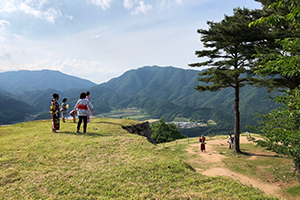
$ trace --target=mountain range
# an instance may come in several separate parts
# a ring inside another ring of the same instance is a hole
[[[73,76],[62,73],[58,71],[46,70],[35,71],[23,70],[18,71],[12,71],[0,73],[0,89],[12,93],[16,94],[20,94],[25,91],[29,91],[42,90],[50,88],[55,88],[61,91],[68,90],[74,88],[80,88],[84,89],[92,87],[96,85],[96,84],[90,81]]]
[[[64,74],[58,71],[43,70],[41,71],[21,71],[0,73],[0,81],[5,79],[7,87],[1,87],[0,105],[5,101],[6,106],[15,113],[20,113],[19,117],[14,120],[10,118],[0,122],[2,124],[25,120],[31,120],[49,118],[49,107],[53,92],[59,93],[61,99],[66,97],[71,108],[79,98],[80,92],[91,91],[91,100],[95,109],[95,114],[99,114],[120,108],[137,107],[144,110],[153,118],[159,118],[163,117],[166,121],[170,121],[179,116],[189,118],[195,121],[212,119],[220,125],[213,131],[232,131],[234,120],[233,112],[234,90],[229,88],[216,92],[198,92],[193,88],[198,84],[204,84],[197,81],[199,71],[190,69],[191,70],[170,67],[146,66],[135,70],[129,70],[122,75],[107,82],[97,85],[87,80],[82,79]],[[245,130],[245,125],[256,125],[257,119],[252,115],[255,113],[264,113],[277,107],[273,100],[262,98],[267,96],[266,92],[266,88],[258,88],[247,86],[240,89],[241,130]],[[15,104],[25,108],[29,108],[25,110],[18,110]],[[33,77],[35,81],[24,81],[29,77]],[[15,77],[20,77],[19,82],[17,78],[10,79],[13,73]],[[0,119],[6,119],[5,115]]]

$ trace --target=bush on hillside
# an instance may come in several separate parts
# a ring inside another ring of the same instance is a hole
[[[163,118],[161,118],[158,122],[151,125],[152,135],[151,137],[155,139],[156,143],[170,142],[175,140],[178,139],[186,138],[188,137],[180,133],[175,124],[171,123],[166,124]]]

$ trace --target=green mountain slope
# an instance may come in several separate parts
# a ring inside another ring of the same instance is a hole
[[[67,90],[73,88],[81,88],[86,89],[95,86],[96,84],[90,81],[73,76],[68,75],[62,73],[58,71],[47,70],[35,71],[22,70],[20,71],[16,71],[6,72],[0,73],[0,81],[1,89],[8,92],[14,93],[22,93],[25,91],[44,90],[49,88],[56,89],[62,91]]]
[[[137,107],[144,110],[153,118],[159,118],[163,117],[166,121],[172,121],[175,117],[180,116],[191,119],[195,121],[212,119],[220,126],[215,129],[229,132],[233,130],[234,115],[233,114],[234,90],[230,88],[216,92],[207,92],[200,93],[193,89],[197,84],[202,84],[197,81],[199,71],[195,70],[187,70],[171,67],[150,66],[128,71],[119,77],[102,84],[87,88],[65,90],[63,84],[61,90],[57,89],[52,89],[28,91],[21,94],[14,94],[13,97],[30,105],[37,109],[41,114],[31,119],[41,119],[51,117],[48,113],[50,102],[52,98],[52,92],[60,93],[60,103],[65,96],[67,99],[71,110],[78,99],[81,92],[86,92],[87,90],[91,92],[91,100],[95,108],[95,114],[99,114],[108,112],[115,108],[119,109],[131,107]],[[242,131],[246,131],[245,126],[250,125],[255,125],[258,120],[252,115],[255,113],[264,113],[278,106],[270,99],[264,99],[263,97],[267,96],[265,88],[258,88],[247,86],[240,89],[240,99],[241,125]],[[274,93],[273,96],[279,93]]]
[[[14,95],[14,97],[23,101],[34,107],[38,110],[40,114],[32,119],[48,119],[52,116],[49,115],[49,109],[51,102],[53,93],[58,93],[60,96],[59,103],[62,103],[63,98],[67,98],[67,104],[69,104],[69,111],[71,111],[79,98],[81,92],[85,92],[88,90],[78,89],[72,89],[65,91],[59,91],[55,89],[48,89],[44,90],[29,91],[25,93],[17,95]],[[110,90],[104,88],[102,91],[101,88],[90,88],[89,90],[91,93],[91,101],[94,107],[95,114],[98,114],[108,112],[113,109],[103,101],[109,101],[113,102],[114,97]],[[110,97],[107,99],[105,98],[105,94]],[[103,96],[103,100],[98,96]],[[106,93],[102,92],[106,90]]]
[[[208,91],[200,93],[193,89],[197,84],[202,84],[197,81],[199,71],[195,70],[187,70],[170,67],[159,67],[155,66],[140,68],[136,70],[131,70],[118,77],[96,87],[106,87],[119,93],[130,97],[117,105],[124,107],[134,106],[146,109],[150,113],[154,113],[153,117],[163,116],[167,120],[172,120],[175,116],[179,114],[192,119],[208,118],[212,119],[223,126],[233,124],[234,120],[233,110],[234,100],[234,90],[230,88],[215,92]],[[244,132],[246,125],[253,125],[257,123],[257,119],[252,115],[255,113],[265,113],[277,107],[273,100],[264,98],[267,97],[266,88],[258,88],[247,86],[240,89],[240,95],[241,128]],[[203,113],[202,111],[197,111],[201,108],[209,108],[210,112]],[[276,96],[280,93],[275,92],[270,95]],[[230,132],[232,129],[228,129]]]
[[[163,149],[148,142],[145,137],[128,133],[120,127],[138,123],[130,120],[93,119],[88,126],[87,134],[74,133],[77,124],[69,122],[62,124],[58,134],[51,133],[51,120],[29,122],[8,126],[0,127],[0,193],[1,199],[240,199],[276,199],[271,197],[264,196],[262,192],[251,186],[243,185],[231,179],[220,177],[209,177],[196,173],[194,169],[179,157],[170,149]]]
[[[193,88],[198,84],[205,84],[197,81],[199,71],[195,70],[187,70],[171,67],[161,67],[155,66],[149,67],[143,67],[136,70],[130,70],[119,77],[111,80],[106,83],[101,84],[98,86],[109,88],[122,95],[129,96],[137,95],[142,96],[146,95],[155,100],[159,100],[170,101],[176,104],[194,107],[203,107],[225,109],[233,113],[234,94],[234,90],[230,88],[222,90],[218,92],[210,92],[208,91],[200,93]],[[266,95],[266,88],[257,88],[249,86],[241,88],[240,97],[241,101],[240,108],[243,111],[252,113],[269,111],[270,108],[276,107],[275,103],[269,99],[263,99]],[[266,106],[260,106],[262,105],[268,105]]]
[[[7,97],[8,93],[0,91],[0,125],[3,124],[10,124],[18,122],[24,121],[25,117],[36,112],[37,110],[33,107],[27,104],[17,100],[9,96],[8,95]]]

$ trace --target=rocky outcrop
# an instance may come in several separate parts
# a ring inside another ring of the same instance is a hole
[[[152,131],[150,127],[150,123],[147,121],[139,124],[128,126],[123,126],[121,127],[129,132],[129,133],[136,134],[143,136],[145,136],[149,142],[154,143],[152,144],[156,144],[154,139],[151,137],[152,133]]]

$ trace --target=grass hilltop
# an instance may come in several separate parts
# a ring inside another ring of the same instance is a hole
[[[50,120],[35,121],[0,127],[0,199],[275,199],[264,195],[261,191],[253,187],[240,184],[232,179],[220,177],[209,177],[198,173],[171,150],[162,148],[149,143],[145,137],[127,133],[121,126],[135,124],[140,122],[127,119],[114,119],[98,118],[93,120],[88,125],[87,135],[75,133],[76,125],[70,121],[61,124],[61,129],[59,134],[51,133],[51,124]]]

